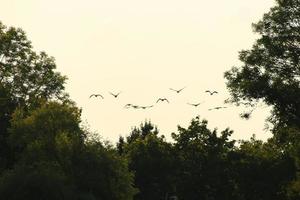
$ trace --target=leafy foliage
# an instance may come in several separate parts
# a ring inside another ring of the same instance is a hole
[[[256,41],[251,50],[244,50],[240,52],[240,59],[244,64],[239,67],[235,67],[225,73],[225,78],[228,80],[227,85],[231,93],[232,97],[231,101],[238,103],[245,101],[254,102],[261,99],[269,105],[273,106],[273,111],[271,120],[276,126],[274,128],[293,125],[299,127],[300,121],[300,103],[299,99],[300,91],[300,65],[299,61],[300,53],[300,0],[277,0],[277,5],[271,9],[269,13],[265,14],[262,20],[253,25],[254,31],[260,35],[260,38]]]
[[[229,137],[233,132],[227,129],[221,132],[220,136],[217,135],[217,130],[210,131],[207,127],[207,121],[203,120],[201,122],[198,116],[190,122],[191,123],[187,129],[180,127],[178,127],[179,134],[173,134],[173,137],[176,142],[174,146],[178,159],[177,160],[179,167],[177,176],[178,192],[180,199],[235,199],[234,183],[229,157],[230,153],[234,150],[234,140],[229,140]]]
[[[140,125],[140,128],[134,128],[131,133],[127,138],[126,143],[122,137],[121,137],[117,146],[119,147],[119,153],[122,146],[122,155],[128,159],[129,163],[129,169],[135,173],[135,186],[139,189],[139,193],[135,197],[134,199],[140,200],[160,199],[164,199],[167,194],[173,190],[174,184],[174,164],[175,158],[172,151],[172,145],[166,142],[163,136],[158,137],[158,131],[156,127],[150,122],[146,122]]]
[[[50,99],[55,97],[59,99],[63,98],[66,95],[63,91],[66,78],[59,73],[54,71],[56,67],[54,60],[54,58],[50,57],[44,52],[38,54],[32,50],[31,42],[28,40],[24,31],[20,29],[12,27],[8,28],[1,23],[0,24],[0,81],[1,85],[9,90],[11,95],[21,104],[23,104],[31,102],[38,98]]]

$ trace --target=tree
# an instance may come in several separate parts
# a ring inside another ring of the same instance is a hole
[[[176,166],[175,162],[175,156],[172,150],[172,145],[164,140],[164,136],[159,137],[157,128],[150,122],[142,123],[139,128],[135,127],[132,131],[129,136],[126,137],[126,143],[121,136],[118,145],[117,143],[118,151],[129,161],[129,169],[135,174],[135,186],[139,191],[133,199],[140,200],[165,199],[165,197],[172,193],[175,185],[174,176]]]
[[[17,102],[12,99],[10,93],[9,95],[9,91],[0,84],[0,172],[6,168],[8,166],[12,164],[12,153],[8,144],[7,141],[8,134],[7,129],[10,125],[11,114],[12,114],[15,109],[17,105]]]
[[[178,134],[173,134],[172,136],[175,141],[174,147],[177,157],[177,165],[179,166],[176,177],[177,192],[180,199],[188,199],[192,200],[201,199],[236,199],[237,197],[234,178],[232,175],[234,170],[230,165],[229,154],[234,151],[234,140],[229,140],[229,136],[233,133],[228,129],[222,131],[219,137],[216,129],[212,131],[207,128],[208,121],[204,120],[200,121],[199,117],[194,118],[187,128],[178,127]]]
[[[300,47],[300,0],[276,0],[276,4],[269,12],[264,15],[262,20],[253,25],[254,31],[260,35],[251,49],[241,51],[239,57],[243,64],[239,67],[234,67],[225,73],[225,77],[227,80],[227,86],[231,94],[230,101],[237,104],[244,103],[254,104],[260,100],[264,101],[267,105],[272,106],[272,113],[268,120],[274,125],[272,131],[274,135],[273,140],[282,150],[292,156],[296,167],[299,172],[299,154],[294,152],[299,152],[300,147],[299,143],[300,139]],[[290,196],[296,197],[300,197],[299,182],[299,177],[290,188]]]
[[[15,160],[15,164],[19,162],[31,164],[35,162],[50,161],[55,161],[61,163],[67,162],[70,158],[62,157],[64,155],[71,155],[83,148],[85,134],[81,129],[79,125],[81,112],[78,108],[70,105],[66,105],[55,102],[49,102],[44,104],[40,107],[28,113],[21,109],[17,109],[14,113],[11,122],[11,127],[9,130],[9,145],[14,153]]]
[[[111,200],[131,200],[136,191],[133,185],[133,174],[128,171],[128,165],[126,160],[118,155],[117,151],[111,147],[93,139],[86,140],[88,133],[81,129],[79,124],[81,111],[76,107],[56,102],[47,102],[40,107],[27,113],[20,108],[16,110],[11,121],[10,135],[8,139],[8,143],[12,150],[15,160],[11,170],[6,169],[0,179],[0,196],[6,195],[7,199],[20,199],[22,193],[29,199],[69,199],[88,200],[92,199]],[[21,192],[20,195],[16,195],[13,188],[17,188]],[[47,190],[54,192],[50,195],[44,198]]]
[[[6,171],[0,178],[0,193],[1,199],[19,200],[24,199],[38,200],[42,199],[47,200],[51,200],[55,199],[60,200],[71,200],[76,198],[73,191],[74,189],[70,183],[67,178],[58,166],[53,163],[39,163],[38,165],[32,166],[21,165],[11,170]]]
[[[253,25],[254,31],[261,35],[250,50],[244,50],[240,52],[239,57],[243,64],[239,67],[235,67],[225,73],[225,77],[227,80],[227,86],[232,96],[231,101],[238,104],[243,102],[254,103],[262,99],[267,105],[272,106],[273,110],[270,119],[274,126],[274,133],[279,129],[284,127],[291,126],[300,127],[300,65],[299,61],[300,55],[300,0],[276,0],[276,6],[271,9],[268,13],[264,15],[263,19],[257,23]]]
[[[128,163],[125,157],[121,157],[115,149],[110,146],[104,145],[98,141],[89,141],[85,146],[84,150],[79,152],[73,159],[72,166],[72,181],[73,179],[76,186],[78,196],[91,196],[95,199],[104,200],[132,200],[134,195],[137,193],[137,189],[134,186],[134,178],[133,173],[128,171]]]
[[[12,114],[18,106],[26,108],[25,110],[32,109],[39,106],[41,103],[51,99],[59,99],[65,102],[69,101],[68,96],[64,91],[64,85],[66,77],[55,71],[56,66],[53,58],[48,56],[45,52],[38,54],[34,52],[30,41],[28,40],[24,31],[20,29],[12,27],[7,28],[0,21],[0,161],[1,159],[0,169],[12,166],[11,154],[7,142],[7,138],[9,135],[7,131],[10,126],[10,121]]]
[[[53,57],[49,57],[44,51],[38,54],[32,50],[31,42],[28,40],[24,31],[20,29],[12,27],[8,28],[0,22],[0,83],[4,88],[8,89],[11,95],[21,104],[27,104],[37,98],[51,99],[52,98],[62,99],[66,94],[63,92],[64,88],[64,84],[66,77],[55,71],[56,65]]]
[[[285,152],[271,139],[267,142],[263,142],[252,137],[249,141],[240,141],[239,147],[230,155],[231,165],[235,173],[233,175],[240,199],[248,200],[257,199],[261,200],[268,199],[278,200],[287,199],[287,188],[290,182],[294,180],[296,176],[295,169],[295,164],[292,157],[286,152]]]

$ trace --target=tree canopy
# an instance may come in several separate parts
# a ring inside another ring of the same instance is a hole
[[[0,84],[9,91],[10,95],[21,104],[27,103],[27,104],[37,98],[51,99],[53,98],[62,99],[66,94],[64,91],[64,85],[66,77],[61,75],[59,72],[55,72],[56,66],[53,57],[49,57],[45,52],[37,53],[33,50],[31,43],[27,38],[25,33],[22,29],[11,27],[8,28],[0,22]]]
[[[300,65],[299,61],[300,51],[300,0],[276,0],[277,5],[264,15],[262,20],[253,25],[254,32],[258,33],[260,36],[250,50],[244,50],[240,52],[239,57],[243,64],[239,67],[235,67],[225,73],[228,88],[232,96],[231,101],[237,103],[249,102],[254,103],[259,100],[263,100],[268,105],[273,106],[273,111],[271,116],[271,120],[275,126],[275,128],[287,126],[294,126],[299,127],[300,123]]]

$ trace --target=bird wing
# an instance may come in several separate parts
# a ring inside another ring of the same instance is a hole
[[[114,93],[110,92],[109,92],[112,96],[116,96]]]
[[[213,91],[212,94],[217,93],[215,94],[219,93],[217,91]]]
[[[127,107],[132,106],[132,104],[127,104],[123,107]]]
[[[94,94],[92,94],[88,97],[90,98],[96,95]]]
[[[192,106],[196,106],[196,104],[188,103],[187,104]]]
[[[171,90],[176,92],[178,91],[172,88],[168,88]]]
[[[160,98],[156,101],[157,104],[160,100],[161,101],[163,100]]]
[[[103,99],[105,98],[100,94],[96,95],[99,96]]]
[[[169,103],[168,99],[164,98],[166,99],[163,99]]]
[[[186,88],[187,87],[185,87],[181,88],[179,91],[178,89],[179,92]]]

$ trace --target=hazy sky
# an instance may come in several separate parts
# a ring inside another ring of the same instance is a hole
[[[268,108],[260,108],[253,113],[252,119],[247,121],[239,118],[239,113],[246,109],[234,107],[216,111],[207,111],[211,107],[223,105],[223,102],[228,96],[223,75],[225,71],[238,64],[238,51],[251,47],[257,35],[252,33],[251,23],[256,22],[275,4],[273,0],[153,0],[51,0],[0,0],[0,19],[5,25],[20,27],[25,30],[36,51],[44,51],[55,58],[59,71],[68,77],[66,88],[72,97],[83,110],[82,121],[87,121],[92,130],[99,132],[104,138],[115,142],[120,135],[127,135],[133,127],[148,118],[157,125],[161,133],[169,137],[171,132],[177,131],[177,124],[186,127],[192,118],[198,115],[208,120],[210,128],[218,127],[219,130],[229,127],[235,131],[233,137],[237,139],[249,139],[254,132],[259,139],[265,139],[271,135],[264,131],[264,120],[268,114]],[[128,110],[123,108],[126,103],[131,103],[141,105],[152,105],[160,97],[165,97],[170,100],[170,104],[162,103],[148,110]],[[104,100],[88,98],[91,93],[100,93],[106,96]],[[219,90],[219,95],[209,96],[203,92],[207,89]],[[172,92],[169,88],[180,88],[185,86],[185,90],[179,94]],[[186,103],[206,101],[196,109]],[[117,92],[122,91],[118,99],[114,99],[107,91]]]

